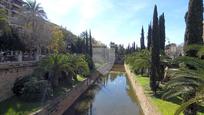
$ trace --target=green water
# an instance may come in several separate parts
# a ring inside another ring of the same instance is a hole
[[[142,115],[137,100],[136,96],[135,96],[132,88],[125,74],[107,74],[109,75],[103,77],[99,80],[86,91],[64,114],[65,115]]]

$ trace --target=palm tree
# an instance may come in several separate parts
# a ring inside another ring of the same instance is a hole
[[[149,51],[147,49],[143,49],[145,50],[142,50],[138,52],[136,52],[127,56],[126,57],[126,63],[130,65],[131,69],[135,72],[137,72],[142,69],[146,69],[150,68],[151,64],[150,66],[151,62],[151,57],[149,56],[151,56]]]
[[[88,64],[85,59],[85,56],[83,55],[73,55],[72,59],[70,60],[73,64],[74,65],[74,69],[75,73],[83,76],[86,77],[89,73],[90,72]],[[76,77],[76,76],[77,75],[73,76]],[[78,78],[74,79],[77,80],[77,79]]]
[[[84,60],[83,56],[78,55],[64,54],[53,54],[40,61],[39,67],[36,70],[36,74],[39,76],[45,76],[45,80],[46,78],[51,83],[53,87],[57,87],[59,84],[60,79],[64,80],[67,79],[71,80],[73,79],[76,81],[78,81],[77,76],[77,74],[84,76],[86,76],[89,74],[89,70],[88,63]]]
[[[62,72],[66,72],[69,71],[70,73],[74,73],[73,65],[72,64],[69,59],[69,57],[65,55],[53,54],[42,60],[41,61],[39,65],[39,67],[36,71],[38,72],[36,73],[41,75],[39,76],[43,76],[47,75],[46,78],[49,82],[50,81],[53,87],[57,87],[59,83],[59,78],[62,77]]]
[[[41,6],[40,7],[41,4],[36,2],[36,0],[32,1],[33,0],[25,0],[27,1],[23,3],[25,4],[23,5],[25,10],[27,10],[23,12],[27,14],[28,14],[30,18],[35,19],[36,19],[36,17],[40,18],[47,19],[46,13],[45,12]]]
[[[204,102],[204,94],[203,96],[204,91],[203,86],[200,92],[199,92],[195,98],[191,99],[188,101],[182,104],[176,111],[174,115],[181,115],[179,114],[183,111],[189,106],[194,103],[200,104],[198,103]]]
[[[192,103],[191,102],[193,102],[195,97],[197,97],[199,93],[203,88],[204,80],[204,60],[202,60],[198,58],[192,57],[184,56],[176,59],[173,62],[179,65],[179,68],[169,70],[168,72],[171,77],[169,83],[168,81],[165,87],[165,92],[163,96],[163,98],[168,99],[174,97],[180,96],[183,100],[184,104],[185,103],[182,107],[184,106],[188,108],[190,106],[186,106],[186,104],[190,104],[186,101],[190,100],[191,105],[196,103]],[[197,56],[201,55],[202,57],[204,49],[203,46],[199,46],[195,45],[197,46],[190,46],[190,48],[197,49],[198,51]],[[193,50],[188,48],[187,48],[187,50]],[[195,114],[193,113],[188,113],[191,114]],[[183,110],[186,111],[187,109]],[[177,110],[180,111],[180,110],[181,109]],[[194,111],[193,109],[192,112]],[[201,96],[203,96],[202,94]],[[200,99],[200,96],[199,97]]]
[[[30,39],[32,40],[30,40],[32,44],[32,46],[35,50],[36,48],[39,54],[40,52],[40,48],[42,43],[45,43],[42,41],[46,41],[45,40],[44,36],[42,37],[43,34],[41,33],[46,33],[41,31],[46,29],[44,27],[49,28],[45,26],[46,22],[45,19],[47,19],[46,13],[45,12],[41,6],[40,7],[40,3],[37,3],[36,0],[32,1],[33,0],[26,0],[26,2],[24,2],[23,7],[23,13],[25,16],[24,23],[25,21],[24,25],[26,29],[30,34]],[[45,36],[48,37],[48,36],[49,35]]]

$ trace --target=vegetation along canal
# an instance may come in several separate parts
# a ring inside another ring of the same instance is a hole
[[[126,74],[122,73],[121,74],[117,73],[110,73],[99,80],[86,91],[67,111],[65,111],[64,115],[142,115],[139,105],[137,101],[137,97],[135,95],[131,85],[126,77]]]

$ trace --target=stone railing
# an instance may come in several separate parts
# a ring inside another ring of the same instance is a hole
[[[17,62],[32,61],[39,61],[41,57],[42,58],[46,56],[45,55],[41,55],[33,52],[29,52],[13,51],[8,51],[6,52],[0,51],[0,63],[10,63]]]

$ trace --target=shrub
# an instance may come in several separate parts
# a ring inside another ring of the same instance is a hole
[[[16,82],[14,84],[13,90],[14,94],[20,98],[20,99],[24,101],[28,101],[30,102],[44,100],[52,96],[53,92],[53,91],[50,84],[49,84],[47,80],[39,80],[33,77],[29,76],[28,76],[26,77],[25,77],[19,80],[16,80]]]

